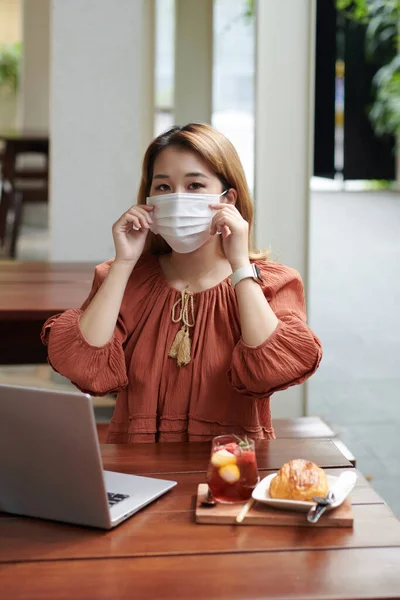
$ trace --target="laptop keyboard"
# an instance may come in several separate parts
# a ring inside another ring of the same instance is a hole
[[[129,495],[114,493],[107,492],[108,499],[108,503],[109,507],[111,507],[118,503],[127,498],[129,498]]]

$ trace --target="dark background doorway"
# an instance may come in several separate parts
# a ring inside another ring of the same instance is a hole
[[[343,18],[336,10],[334,0],[317,0],[315,91],[314,175],[331,178],[341,172],[345,180],[395,179],[395,141],[393,136],[377,137],[373,130],[368,117],[368,109],[373,99],[372,80],[376,72],[382,65],[377,60],[373,63],[367,61],[364,48],[366,27]],[[337,142],[338,129],[335,118],[336,82],[336,65],[338,60],[344,60],[344,125],[341,133],[343,162],[339,167],[335,162],[335,141]]]

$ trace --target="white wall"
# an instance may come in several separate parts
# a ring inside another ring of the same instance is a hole
[[[141,76],[142,34],[147,35],[142,26],[142,0],[52,0],[52,55],[51,74],[52,86],[51,133],[52,137],[51,208],[50,228],[51,232],[51,260],[100,261],[112,257],[114,253],[111,232],[112,223],[135,202],[138,187],[143,135],[141,131]]]
[[[308,278],[308,259],[309,189],[312,154],[315,34],[315,0],[282,0],[278,2],[258,0],[257,7],[256,94],[255,137],[256,141],[255,176],[256,239],[258,247],[270,247],[273,255],[277,260],[298,270],[302,276],[307,294]],[[298,386],[273,396],[273,416],[297,416],[306,412],[306,386]]]
[[[20,113],[19,120],[22,126],[28,129],[49,130],[49,100],[50,48],[50,0],[23,0],[22,26],[23,32],[23,49],[20,98]]]

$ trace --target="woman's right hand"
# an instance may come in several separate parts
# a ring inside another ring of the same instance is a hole
[[[135,265],[142,253],[152,221],[151,216],[154,207],[146,205],[134,205],[115,222],[112,229],[113,238],[116,252],[115,262]]]

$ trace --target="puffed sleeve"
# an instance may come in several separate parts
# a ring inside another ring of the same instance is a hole
[[[70,309],[47,320],[42,329],[41,336],[42,342],[48,346],[48,361],[54,370],[67,378],[79,389],[94,396],[99,396],[118,391],[127,386],[128,383],[123,346],[127,336],[127,332],[120,314],[112,337],[104,346],[98,347],[90,345],[85,339],[80,328],[80,317],[97,292],[109,271],[110,263],[104,263],[96,267],[90,294],[80,309]]]
[[[322,357],[322,349],[320,341],[307,324],[304,289],[300,275],[293,269],[274,263],[264,263],[260,265],[264,283],[263,288],[264,294],[280,322],[270,337],[257,347],[249,346],[241,339],[234,349],[228,377],[233,388],[242,394],[256,398],[270,397],[275,392],[302,383],[316,371]]]

